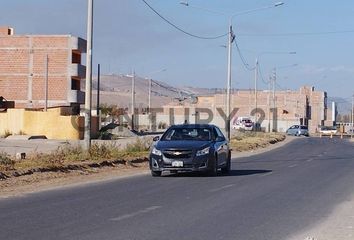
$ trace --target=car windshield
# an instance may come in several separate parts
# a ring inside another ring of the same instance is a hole
[[[301,126],[301,129],[307,130],[309,128],[306,126]]]
[[[184,141],[184,140],[205,141],[210,141],[211,139],[211,129],[207,128],[171,128],[162,136],[161,140],[164,141],[173,141],[180,140]]]

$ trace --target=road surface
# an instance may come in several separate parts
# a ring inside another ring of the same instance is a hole
[[[337,205],[343,202],[353,192],[354,174],[354,145],[346,140],[323,138],[299,138],[282,147],[266,153],[245,158],[232,159],[232,172],[228,176],[210,177],[193,174],[166,175],[160,178],[152,178],[149,174],[123,179],[71,188],[58,189],[0,201],[0,239],[19,239],[70,239],[81,240],[97,239],[148,240],[152,239],[191,240],[225,239],[256,240],[282,240],[321,221],[328,216]]]

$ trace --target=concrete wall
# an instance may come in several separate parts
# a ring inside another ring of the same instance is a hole
[[[62,116],[60,107],[54,109],[50,109],[46,112],[38,111],[30,111],[23,109],[8,109],[8,111],[0,114],[0,135],[4,135],[6,130],[10,132],[10,133],[17,134],[21,133],[27,135],[45,135],[49,139],[68,139],[77,140],[83,138],[83,132],[84,118],[77,116]]]
[[[191,114],[185,116],[183,115],[175,115],[171,118],[170,115],[162,114],[157,114],[154,121],[156,125],[152,124],[152,129],[159,130],[159,126],[162,123],[168,127],[172,124],[183,124],[186,119],[190,123],[206,123],[202,121],[198,121],[195,115]],[[276,123],[278,133],[279,132],[285,132],[291,125],[299,124],[299,120],[279,119]],[[149,129],[150,121],[148,115],[137,115],[135,119],[136,121],[136,127],[138,126],[139,130],[145,129]],[[221,128],[221,129],[225,129],[225,121],[221,116],[217,115],[212,118],[210,122],[208,121],[207,123],[213,124]],[[261,122],[261,127],[262,131],[267,131],[268,127],[268,120],[266,119]],[[130,117],[128,117],[122,121],[126,122],[124,123],[130,124]],[[270,124],[271,129],[273,129],[273,122],[271,119]],[[200,116],[200,119],[206,119],[208,116]]]
[[[315,91],[313,87],[304,86],[297,91],[286,90],[284,91],[276,91],[274,101],[273,100],[272,92],[266,90],[257,92],[257,105],[256,105],[254,92],[249,90],[242,90],[234,91],[231,96],[231,109],[238,109],[234,117],[239,117],[244,116],[251,117],[253,121],[256,119],[255,112],[257,115],[257,122],[262,118],[261,125],[262,130],[268,130],[268,123],[270,120],[270,129],[280,132],[285,132],[287,128],[295,124],[303,124],[308,125],[310,132],[313,133],[326,121],[327,113],[327,107],[326,103],[327,99],[326,92],[320,91]],[[183,105],[178,105],[172,103],[163,107],[163,114],[167,116],[172,109],[174,118],[180,118],[180,115],[194,115],[201,111],[199,108],[213,112],[213,123],[221,127],[225,125],[223,118],[221,118],[220,110],[225,111],[226,99],[225,94],[214,94],[216,95],[198,96],[198,102],[195,104],[184,103]],[[273,105],[277,111],[273,113]],[[257,112],[255,110],[257,106]],[[202,115],[200,118],[203,119]],[[273,122],[275,123],[273,127]]]

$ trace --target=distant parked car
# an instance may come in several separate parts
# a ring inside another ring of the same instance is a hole
[[[250,118],[248,117],[237,117],[234,121],[232,127],[234,129],[238,130],[242,129],[248,131],[252,131],[254,126],[254,124]]]
[[[335,127],[326,126],[322,126],[321,128],[320,126],[320,133],[323,135],[333,135],[337,133],[337,128]]]
[[[182,171],[192,171],[207,172],[211,175],[217,175],[219,168],[224,173],[230,172],[231,160],[231,151],[227,140],[219,128],[216,126],[208,124],[183,124],[181,125],[173,125],[163,134],[161,138],[157,137],[154,138],[155,143],[152,148],[149,158],[149,162],[152,176],[160,176],[163,171],[177,172]]]
[[[304,136],[309,136],[308,127],[303,125],[294,125],[290,127],[286,132],[287,135],[299,136],[303,135]]]

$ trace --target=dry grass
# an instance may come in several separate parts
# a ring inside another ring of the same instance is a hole
[[[264,148],[271,144],[273,144],[277,142],[282,141],[286,138],[284,134],[276,133],[251,132],[238,132],[232,139],[230,143],[234,151],[240,152],[258,149],[259,148]]]
[[[12,135],[12,132],[8,131],[10,130],[5,130],[4,134],[0,136],[2,138],[6,138],[11,135]]]
[[[8,170],[21,171],[30,169],[47,168],[54,168],[77,164],[90,163],[99,163],[110,160],[124,160],[128,161],[140,158],[145,158],[148,156],[148,152],[151,141],[144,139],[138,139],[134,142],[127,145],[125,149],[121,149],[114,144],[93,144],[89,151],[85,150],[80,146],[69,146],[61,147],[51,153],[46,154],[42,153],[35,153],[29,154],[25,160],[16,161],[8,155],[4,153],[0,153],[0,171],[10,171]]]

